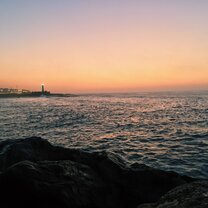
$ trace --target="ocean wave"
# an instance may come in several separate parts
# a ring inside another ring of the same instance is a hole
[[[35,135],[46,138],[55,144],[70,147],[82,148],[88,151],[99,151],[104,150],[113,152],[125,158],[130,163],[139,162],[143,162],[148,165],[166,170],[174,170],[180,173],[195,177],[208,178],[208,140],[208,96],[198,94],[176,96],[178,95],[162,94],[155,94],[129,95],[93,96],[83,96],[71,98],[48,98],[0,99],[0,139],[11,139],[19,137],[26,137]]]

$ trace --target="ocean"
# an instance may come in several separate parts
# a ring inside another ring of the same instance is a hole
[[[164,170],[173,171],[190,176],[200,178],[208,178],[208,92],[156,92],[154,93],[110,94],[82,95],[77,97],[59,98],[12,98],[0,99],[0,140],[23,138],[34,136],[39,136],[44,138],[55,144],[73,148],[80,148],[86,151],[105,151],[112,152],[120,156],[129,164],[136,162],[141,163]]]

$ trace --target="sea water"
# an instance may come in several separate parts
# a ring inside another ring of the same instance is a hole
[[[33,136],[40,136],[55,144],[73,148],[80,148],[86,151],[104,151],[113,152],[119,155],[128,163],[132,163],[137,162],[161,169],[174,171],[178,173],[200,178],[208,178],[208,92],[191,92],[187,93],[167,92],[161,92],[159,93],[110,94],[90,95],[84,95],[76,97],[60,98],[12,98],[0,99],[0,140],[23,138]]]

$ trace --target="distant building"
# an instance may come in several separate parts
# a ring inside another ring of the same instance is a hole
[[[24,97],[33,96],[37,97],[46,95],[50,95],[50,92],[49,91],[45,91],[45,88],[43,83],[41,86],[41,91],[34,91],[32,92],[28,90],[24,89],[20,89],[4,88],[0,88],[0,96],[3,97],[7,96],[11,97],[16,96],[22,96]]]
[[[0,94],[27,94],[32,93],[28,90],[20,89],[22,90],[18,89],[6,88],[0,88]]]
[[[45,91],[45,87],[43,83],[41,86],[41,91],[34,91],[33,90],[32,95],[37,96],[50,95],[50,91]]]
[[[42,84],[42,94],[44,95],[45,90],[44,89],[44,84]]]
[[[23,90],[20,90],[22,94],[30,94],[32,92],[30,91],[25,89],[21,89]]]

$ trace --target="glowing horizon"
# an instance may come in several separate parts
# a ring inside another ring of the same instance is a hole
[[[208,1],[203,0],[195,1],[177,0],[170,2],[163,0],[131,1],[117,0],[97,1],[89,0],[85,1],[79,0],[64,1],[47,0],[27,1],[1,0],[0,5],[0,24],[1,28],[0,39],[0,87],[25,88],[31,90],[38,90],[41,83],[45,83],[47,90],[58,92],[80,93],[85,92],[117,92],[146,90],[195,89],[208,89],[208,16],[207,12],[208,6]]]

